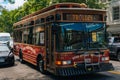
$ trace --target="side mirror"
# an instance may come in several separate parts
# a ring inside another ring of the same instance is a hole
[[[8,40],[7,45],[8,46],[10,46],[10,42]]]

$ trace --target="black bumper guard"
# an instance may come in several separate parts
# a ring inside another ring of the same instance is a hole
[[[85,67],[85,64],[79,64],[75,65],[78,67],[61,68],[56,68],[56,75],[63,76],[72,76],[77,75],[88,74],[98,72],[109,71],[114,70],[114,69],[111,63],[102,63],[98,66],[99,65],[94,65],[90,66],[92,65]]]

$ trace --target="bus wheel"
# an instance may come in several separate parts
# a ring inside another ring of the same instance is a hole
[[[19,54],[19,61],[22,63],[24,63],[22,52],[20,49]]]
[[[120,51],[117,55],[117,60],[120,61]]]
[[[44,61],[41,59],[39,59],[38,62],[38,69],[41,73],[45,74],[44,65]]]

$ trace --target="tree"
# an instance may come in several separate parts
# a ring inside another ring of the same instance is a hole
[[[11,32],[13,31],[12,26],[12,20],[11,13],[5,9],[2,10],[2,15],[0,17],[0,23],[1,21],[0,25],[0,29],[4,31],[12,33]]]

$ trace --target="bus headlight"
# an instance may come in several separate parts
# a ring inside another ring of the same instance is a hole
[[[109,57],[102,57],[102,61],[106,61],[109,60]]]
[[[62,64],[65,65],[70,65],[71,63],[70,59],[69,61],[62,61]]]
[[[73,63],[69,60],[67,61],[56,61],[56,65],[69,65]]]

